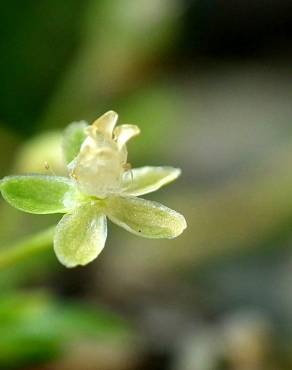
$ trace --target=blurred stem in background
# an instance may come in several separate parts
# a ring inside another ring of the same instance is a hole
[[[52,227],[19,241],[5,247],[0,250],[0,269],[2,269],[10,266],[22,259],[27,258],[43,250],[47,249],[52,246],[53,239],[55,227]]]

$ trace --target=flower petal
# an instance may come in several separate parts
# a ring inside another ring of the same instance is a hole
[[[186,221],[182,215],[171,209],[156,202],[146,200],[134,197],[118,197],[116,196],[107,198],[105,208],[105,212],[111,221],[131,232],[137,235],[149,238],[173,238],[179,235],[186,227]]]
[[[78,154],[80,150],[81,145],[85,139],[86,137],[85,129],[88,125],[86,121],[81,121],[79,122],[74,122],[69,125],[64,131],[63,135],[62,146],[65,159],[67,164],[71,162]]]
[[[112,138],[112,136],[113,130],[116,124],[118,119],[118,115],[116,112],[112,111],[108,111],[96,120],[92,125],[93,126],[89,126],[89,130],[93,130],[93,134],[97,131],[101,133],[106,137],[108,138]]]
[[[25,175],[21,176],[9,176],[0,181],[0,190],[4,199],[14,207],[25,212],[39,214],[64,213],[70,210],[75,204],[79,195],[79,194],[73,182],[67,178],[63,177],[39,175]]]
[[[132,138],[140,133],[140,130],[138,126],[134,125],[124,124],[125,125],[121,125],[115,128],[114,133],[114,135],[116,139],[117,144],[120,150],[124,145],[124,144]]]
[[[86,265],[97,257],[104,247],[107,235],[107,229],[106,218],[91,201],[80,206],[74,209],[72,213],[64,215],[57,226],[54,241],[54,250],[60,262],[67,267],[74,267],[78,265]]]
[[[144,166],[146,167],[136,168],[129,171],[124,174],[123,185],[122,185],[124,193],[130,195],[137,196],[149,193],[157,190],[163,186],[174,180],[181,174],[181,170],[177,168],[169,167],[156,167]]]

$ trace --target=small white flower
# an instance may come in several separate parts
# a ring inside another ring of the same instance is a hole
[[[3,196],[10,204],[19,209],[26,212],[41,214],[50,213],[66,213],[56,227],[54,242],[54,249],[60,262],[68,267],[74,267],[78,265],[86,265],[97,257],[104,247],[107,235],[107,217],[113,222],[134,234],[149,238],[173,238],[181,234],[186,227],[186,221],[182,215],[158,203],[139,198],[138,196],[152,192],[177,178],[181,172],[178,168],[166,167],[146,167],[131,169],[127,161],[127,151],[126,144],[130,138],[137,135],[140,131],[136,125],[123,125],[115,127],[119,116],[114,111],[109,111],[99,118],[90,126],[83,122],[71,124],[65,131],[63,145],[64,154],[68,164],[69,178],[43,175],[11,176],[4,178],[1,182],[1,192]]]
[[[101,198],[113,193],[118,193],[122,191],[122,182],[125,171],[128,169],[127,160],[127,154],[126,143],[132,137],[140,133],[139,127],[132,125],[122,125],[115,128],[118,118],[117,112],[109,111],[99,118],[90,126],[85,129],[87,137],[81,146],[79,155],[69,164],[69,174],[76,182],[81,192]]]

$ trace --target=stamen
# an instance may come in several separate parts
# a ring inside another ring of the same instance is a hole
[[[56,176],[56,174],[53,170],[50,165],[46,160],[44,163],[44,166],[45,170],[50,171],[52,175]]]

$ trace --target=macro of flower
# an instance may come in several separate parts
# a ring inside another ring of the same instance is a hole
[[[63,150],[68,170],[68,177],[37,175],[6,176],[0,183],[0,188],[3,198],[13,206],[21,211],[38,214],[65,213],[56,227],[54,241],[54,250],[60,262],[67,267],[74,267],[78,265],[86,265],[97,257],[103,249],[107,236],[107,219],[136,235],[148,238],[174,238],[181,234],[186,227],[186,221],[182,215],[159,203],[139,198],[139,196],[155,191],[179,177],[181,170],[171,167],[144,167],[132,169],[127,160],[127,150],[126,145],[127,141],[141,132],[136,125],[122,125],[115,127],[118,119],[117,113],[109,111],[96,120],[92,125],[82,122],[73,123],[65,129],[63,140]]]

